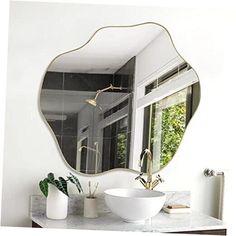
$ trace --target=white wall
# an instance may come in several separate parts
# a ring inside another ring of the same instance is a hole
[[[4,138],[5,122],[5,112],[6,92],[6,85],[7,65],[7,59],[6,61],[7,55],[7,51],[8,39],[7,35],[8,29],[8,23],[9,13],[8,11],[9,3],[8,1],[1,4],[0,9],[0,26],[1,30],[0,45],[0,51],[1,57],[0,61],[1,65],[1,76],[0,97],[0,130],[2,131],[0,134],[0,204],[1,206],[2,195],[2,180],[3,160]],[[0,208],[0,223],[1,221],[1,207]]]
[[[187,130],[182,143],[174,159],[161,173],[166,182],[159,186],[159,190],[192,190],[192,208],[214,216],[217,212],[217,188],[201,174],[205,167],[210,167],[220,169],[228,169],[228,163],[225,157],[232,157],[234,143],[233,139],[223,142],[232,126],[235,117],[225,115],[225,111],[229,111],[236,98],[233,88],[230,84],[233,74],[229,67],[223,63],[232,52],[224,52],[224,37],[230,34],[230,24],[234,19],[233,12],[198,8],[194,9],[182,8],[129,7],[109,6],[91,6],[72,4],[59,4],[37,3],[11,2],[9,46],[6,117],[5,149],[3,171],[2,220],[2,225],[23,226],[30,226],[29,211],[29,195],[40,193],[37,183],[47,172],[52,171],[59,175],[65,175],[70,171],[63,161],[52,137],[48,129],[43,122],[38,111],[38,100],[40,84],[49,63],[57,54],[77,47],[84,43],[95,30],[104,25],[125,25],[149,21],[155,21],[165,26],[171,34],[176,47],[180,53],[193,67],[199,75],[202,90],[201,103]],[[112,186],[126,186],[130,187],[137,186],[141,187],[139,183],[134,181],[135,174],[128,171],[115,171],[96,177],[90,177],[100,182],[100,191]],[[83,185],[86,185],[88,178],[79,176]]]
[[[174,60],[175,58],[179,56],[177,52],[173,46],[171,39],[166,31],[162,31],[158,36],[137,55],[136,60],[136,69],[135,73],[136,77],[136,86],[140,85],[143,81],[146,81],[149,76],[156,72],[158,72],[158,69],[162,69],[161,71],[165,68],[167,67],[169,69],[175,61]],[[181,61],[181,58],[176,60]],[[178,65],[178,63],[174,65],[174,66]]]

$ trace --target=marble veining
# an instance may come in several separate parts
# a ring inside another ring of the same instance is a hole
[[[30,198],[30,215],[45,215],[46,209],[46,199],[44,196],[40,195],[32,195]],[[85,195],[71,194],[69,198],[68,209],[68,215],[72,215],[83,214],[84,200],[83,202],[84,196]],[[104,199],[104,194],[102,193],[98,194],[96,194],[97,198],[97,209],[99,213],[103,213],[110,212],[109,208],[106,205]]]
[[[222,222],[212,217],[208,216],[195,212],[188,214],[178,214],[172,215],[162,212],[150,220],[148,220],[143,224],[137,224],[127,223],[117,216],[112,213],[100,213],[98,218],[94,219],[88,219],[83,217],[79,215],[70,215],[64,220],[52,220],[48,219],[45,215],[36,215],[30,217],[36,223],[42,227],[47,228],[55,228],[78,229],[102,230],[117,231],[150,232],[169,232],[190,231],[201,230],[222,229],[226,228]]]
[[[183,204],[190,206],[190,192],[188,191],[166,191],[166,200],[165,205],[176,203]],[[32,195],[30,201],[30,215],[41,215],[45,214],[46,210],[46,199],[44,196],[40,195]],[[83,206],[84,202],[83,201],[84,195],[72,194],[69,199],[68,210],[68,215],[84,214],[83,213]],[[97,193],[97,202],[98,212],[101,213],[105,213],[110,212],[109,208],[106,205],[104,199],[104,195],[103,193],[99,193],[98,195]]]
[[[119,217],[110,212],[105,203],[103,194],[98,194],[98,207],[99,217],[94,219],[88,219],[83,217],[83,195],[72,195],[69,200],[68,217],[64,220],[53,220],[49,219],[45,216],[46,208],[46,198],[38,195],[31,196],[31,201],[30,216],[33,221],[42,227],[47,228],[59,228],[93,230],[127,231],[140,232],[172,232],[219,229],[224,229],[226,228],[222,221],[206,215],[196,212],[181,214],[168,214],[162,211],[150,220],[148,220],[143,224],[138,224],[126,223]],[[166,192],[167,197],[165,205],[172,203],[181,203],[190,206],[190,192],[184,192]]]

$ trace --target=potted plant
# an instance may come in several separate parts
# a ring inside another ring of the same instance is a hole
[[[68,199],[69,195],[68,192],[67,183],[69,182],[75,185],[79,192],[79,193],[83,192],[81,185],[77,177],[70,173],[70,177],[69,175],[65,180],[62,176],[57,179],[56,180],[53,173],[49,173],[46,178],[40,181],[39,184],[40,189],[46,198],[47,198],[46,203],[46,216],[51,219],[64,219],[67,217],[68,205]]]

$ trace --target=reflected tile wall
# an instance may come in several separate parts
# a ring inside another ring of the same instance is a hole
[[[103,165],[108,169],[116,167],[115,160],[117,149],[114,142],[118,137],[118,131],[122,130],[122,124],[117,118],[122,117],[119,113],[123,108],[128,107],[127,111],[123,109],[122,113],[127,112],[127,122],[124,128],[126,133],[131,130],[132,102],[132,96],[129,96],[125,106],[122,107],[118,102],[122,103],[127,94],[132,93],[133,89],[133,81],[135,58],[133,58],[113,74],[96,74],[74,73],[55,72],[49,71],[46,73],[42,87],[41,100],[43,106],[41,111],[45,114],[50,114],[57,115],[58,118],[47,120],[55,135],[62,152],[66,160],[71,167],[76,169],[77,147],[77,141],[86,137],[88,138],[87,147],[93,147],[95,142],[100,143],[100,152],[114,157],[114,160],[104,158]],[[100,106],[94,107],[86,103],[86,99],[93,98],[98,90],[109,86],[111,84],[118,87],[122,86],[122,90],[110,90],[99,95],[97,102]],[[129,152],[130,133],[127,134],[128,140],[126,146],[127,151],[126,158],[128,164]],[[102,114],[108,109],[107,118]],[[47,106],[47,101],[52,105]],[[100,129],[98,124],[103,125]],[[105,146],[106,151],[102,151]],[[92,165],[87,168],[93,168]],[[106,133],[103,135],[103,130]],[[104,129],[104,124],[106,128]]]

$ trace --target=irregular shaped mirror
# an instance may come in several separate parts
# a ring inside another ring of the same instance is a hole
[[[90,38],[86,44],[79,48],[59,55],[51,62],[44,77],[40,97],[40,105],[42,113],[57,141],[66,162],[71,167],[80,173],[95,174],[117,168],[126,168],[146,172],[146,159],[141,168],[139,164],[140,154],[146,147],[153,153],[153,169],[155,173],[168,164],[178,149],[186,128],[199,103],[200,97],[200,88],[198,78],[191,66],[178,54],[166,29],[155,23],[144,23],[139,25],[125,26],[113,26],[101,28]]]

